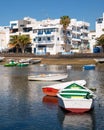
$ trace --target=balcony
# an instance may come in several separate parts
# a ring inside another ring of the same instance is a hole
[[[52,40],[50,41],[38,41],[37,40],[36,45],[46,45],[44,46],[49,45],[54,45],[54,41]]]
[[[89,31],[90,30],[83,29],[81,29],[81,33],[87,33],[88,35]]]
[[[72,41],[79,42],[81,42],[81,39],[77,38],[72,38]]]
[[[90,38],[86,37],[81,36],[81,39],[84,40],[88,41],[89,39]]]

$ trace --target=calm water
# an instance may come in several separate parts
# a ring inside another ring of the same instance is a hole
[[[42,66],[38,65],[32,65],[28,67],[21,68],[17,67],[5,67],[1,65],[0,66],[0,130],[104,130],[104,66],[102,63],[101,65],[97,65],[95,70],[90,70],[84,71],[82,70],[82,66],[72,66],[72,69],[70,70],[67,69],[66,66],[46,65]],[[44,95],[41,90],[42,86],[58,83],[60,82],[48,82],[28,81],[27,78],[28,75],[36,74],[49,73],[58,73],[56,72],[60,73],[67,72],[69,76],[67,80],[67,81],[74,80],[78,80],[85,79],[87,82],[87,87],[94,89],[96,89],[95,93],[97,97],[94,103],[94,109],[90,112],[82,114],[77,114],[67,113],[61,109],[58,105],[57,97],[49,97]]]

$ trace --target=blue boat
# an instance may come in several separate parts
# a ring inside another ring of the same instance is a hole
[[[95,65],[93,64],[89,64],[91,65],[84,65],[83,68],[85,70],[94,70],[95,69]]]

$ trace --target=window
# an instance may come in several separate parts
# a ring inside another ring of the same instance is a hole
[[[97,23],[102,23],[103,19],[104,18],[99,18],[98,20],[97,18]]]
[[[34,41],[36,41],[35,37],[33,40]]]
[[[24,25],[20,25],[20,27],[24,27]]]
[[[51,40],[50,37],[47,37],[47,40],[50,41]]]
[[[38,41],[41,41],[41,37],[40,38],[39,36]]]
[[[14,23],[12,25],[11,23],[11,28],[12,28],[18,24]]]
[[[43,30],[38,30],[38,35],[43,34]]]

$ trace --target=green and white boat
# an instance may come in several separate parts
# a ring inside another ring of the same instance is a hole
[[[78,113],[82,112],[80,113],[88,111],[92,108],[93,104],[93,99],[94,95],[92,91],[85,87],[75,83],[72,84],[59,91],[58,95],[57,93],[59,103],[59,107],[60,106],[65,109],[72,112]]]
[[[25,67],[29,65],[29,63],[18,63],[17,66],[20,67]]]
[[[13,61],[12,59],[11,61],[3,65],[6,67],[12,67],[17,65],[17,62]]]

